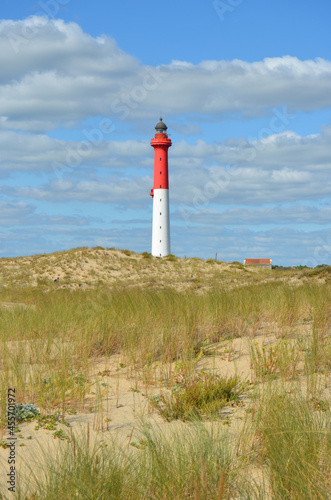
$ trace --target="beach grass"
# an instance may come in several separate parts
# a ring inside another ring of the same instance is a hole
[[[61,421],[71,411],[87,412],[90,405],[95,411],[95,427],[103,430],[110,414],[103,406],[109,390],[106,383],[96,381],[92,372],[93,364],[101,359],[118,359],[117,388],[121,376],[133,382],[132,390],[138,392],[142,386],[150,402],[150,411],[162,416],[169,431],[144,424],[136,447],[111,444],[100,448],[97,442],[91,445],[72,434],[59,451],[62,455],[49,460],[43,454],[48,472],[34,477],[35,491],[25,489],[24,482],[20,483],[18,498],[257,498],[327,498],[330,494],[330,406],[331,342],[331,294],[330,269],[293,271],[248,270],[237,263],[228,265],[211,260],[169,258],[156,260],[148,254],[137,255],[130,251],[129,250],[81,249],[29,258],[30,268],[25,260],[1,259],[2,273],[0,292],[0,428],[5,431],[8,387],[15,387],[16,403],[37,405],[41,417],[59,412]],[[239,375],[226,377],[215,368],[205,371],[200,363],[210,360],[213,367],[219,357],[231,363],[233,358],[240,360],[240,349],[234,347],[239,340],[247,343],[250,366],[250,380]],[[224,421],[223,408],[239,405],[244,396],[246,409],[237,430]],[[49,270],[53,266],[62,276],[58,283],[53,281]],[[96,263],[86,280],[84,264],[91,267],[91,261]],[[35,283],[29,282],[33,270]],[[142,279],[131,279],[136,274]],[[95,394],[92,406],[91,393]]]

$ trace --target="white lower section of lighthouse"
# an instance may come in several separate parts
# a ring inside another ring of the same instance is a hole
[[[156,257],[162,257],[170,254],[170,228],[169,205],[169,189],[154,189],[153,204],[153,216],[152,239],[152,255]]]

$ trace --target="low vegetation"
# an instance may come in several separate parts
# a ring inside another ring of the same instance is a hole
[[[273,498],[278,499],[290,498],[297,499],[308,498],[325,499],[329,497],[331,473],[330,461],[331,451],[331,431],[330,416],[324,413],[316,414],[308,400],[299,392],[291,394],[278,391],[271,388],[260,402],[258,414],[256,419],[257,429],[260,436],[260,447],[259,452],[268,472],[268,478]]]
[[[241,400],[239,398],[247,388],[247,384],[236,377],[227,378],[221,377],[215,374],[207,374],[199,372],[187,378],[183,377],[177,383],[173,385],[171,395],[166,395],[162,394],[153,398],[153,405],[168,422],[174,419],[179,419],[183,421],[191,420],[195,420],[203,418],[208,419],[220,417],[220,410],[230,403],[237,403]]]
[[[325,499],[330,496],[330,445],[331,303],[330,268],[291,270],[247,269],[237,262],[227,265],[214,260],[166,258],[157,260],[150,255],[97,247],[29,258],[30,268],[25,259],[1,259],[0,310],[0,453],[7,453],[5,435],[8,387],[15,387],[17,418],[20,428],[29,423],[38,428],[38,435],[49,430],[60,444],[57,456],[47,457],[46,449],[41,453],[42,461],[28,485],[21,479],[18,498],[26,500],[56,498],[182,499],[186,498]],[[130,435],[124,445],[109,439],[106,444],[90,442],[88,434],[78,435],[66,428],[68,415],[94,413],[98,429],[107,429],[112,413],[104,404],[111,389],[118,409],[119,382],[130,381],[132,398],[143,393],[148,405],[148,414],[143,419],[138,437]],[[116,360],[116,369],[102,369],[97,375],[92,369],[99,360]],[[234,375],[225,375],[218,367],[220,362],[233,368]],[[245,355],[249,366],[244,377],[240,364]],[[156,415],[163,423],[151,424],[150,415]]]

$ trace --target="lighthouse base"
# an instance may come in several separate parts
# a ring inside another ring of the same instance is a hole
[[[170,254],[170,229],[169,206],[169,189],[154,189],[153,204],[153,217],[152,240],[152,255],[156,257],[162,257]]]

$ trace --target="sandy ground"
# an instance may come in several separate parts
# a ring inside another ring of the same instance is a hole
[[[87,395],[85,409],[74,414],[65,414],[65,420],[69,426],[59,422],[55,430],[62,429],[69,438],[73,436],[88,438],[91,444],[97,442],[106,444],[115,439],[124,449],[131,450],[130,443],[139,441],[141,419],[153,426],[162,427],[164,433],[169,432],[176,426],[183,426],[191,424],[176,422],[166,423],[157,412],[151,409],[148,397],[169,391],[159,382],[148,386],[147,391],[143,381],[138,379],[124,367],[119,369],[120,355],[115,355],[110,357],[91,360],[90,372],[91,380],[99,380],[102,392],[102,404],[98,406],[97,395],[91,392]],[[53,436],[54,430],[35,429],[36,421],[19,424],[20,431],[16,433],[16,463],[18,474],[24,479],[24,483],[33,489],[33,474],[39,473],[46,464],[39,461],[46,451],[53,458],[61,447],[70,446],[66,440],[62,441]],[[250,338],[238,338],[224,343],[217,354],[201,358],[194,369],[212,371],[226,377],[235,375],[252,382],[253,375],[250,363]],[[237,407],[227,406],[222,413],[222,417],[234,434],[238,433],[247,417],[246,409],[251,405],[250,389]],[[8,471],[8,463],[9,449],[0,448],[0,481],[4,484]],[[277,340],[274,332],[268,333],[261,331],[253,340],[260,345],[268,346]],[[331,398],[330,387],[325,383],[324,398]],[[6,433],[0,438],[6,441]],[[13,498],[10,494],[5,498]]]
[[[147,254],[137,254],[127,250],[105,249],[98,247],[93,249],[85,248],[79,248],[47,255],[39,255],[9,259],[5,258],[0,258],[0,287],[21,286],[42,286],[45,292],[62,288],[87,288],[95,286],[110,286],[117,285],[149,287],[159,287],[170,286],[179,290],[197,289],[202,291],[215,285],[230,286],[236,286],[246,283],[262,282],[272,280],[286,280],[298,285],[307,279],[305,272],[293,270],[285,272],[259,268],[255,266],[244,266],[239,262],[228,263],[213,259],[204,260],[195,258],[186,258],[180,259],[173,256],[161,259],[152,257]],[[322,283],[331,277],[325,276],[316,276],[316,280]]]
[[[290,276],[250,267],[246,268],[237,263],[207,262],[197,259],[156,259],[133,253],[111,249],[89,249],[83,248],[54,254],[12,259],[0,259],[0,288],[15,286],[41,286],[45,293],[53,289],[117,285],[154,287],[171,286],[179,290],[194,289],[202,292],[218,283],[224,286],[239,286],[243,284],[285,279],[297,286],[306,279],[305,274],[293,271]],[[62,429],[69,438],[73,435],[89,436],[90,444],[97,440],[106,444],[115,438],[127,449],[131,449],[130,443],[138,441],[141,418],[153,425],[162,426],[165,431],[179,425],[190,425],[176,422],[166,423],[150,406],[148,397],[167,391],[160,382],[147,387],[125,367],[119,369],[120,357],[116,355],[110,357],[91,360],[90,373],[91,382],[98,380],[102,393],[102,404],[95,393],[88,393],[84,408],[74,414],[65,414],[65,420],[69,426],[59,422],[55,430]],[[53,437],[54,430],[35,429],[36,421],[19,424],[20,431],[16,433],[17,440],[15,447],[17,472],[33,490],[33,473],[37,473],[41,467],[39,461],[43,451],[48,450],[53,458],[60,448],[68,445],[68,441]],[[195,370],[211,370],[222,376],[237,375],[253,383],[253,375],[250,363],[250,338],[244,337],[224,342],[213,356],[205,356],[197,362]],[[238,407],[225,408],[223,414],[235,434],[240,429],[246,416],[246,410],[251,403],[249,390]],[[277,342],[277,330],[269,325],[263,325],[253,340],[259,344],[267,346]],[[9,468],[8,461],[9,449],[0,448],[0,483],[5,483]],[[0,303],[0,308],[27,308],[31,305],[7,301]],[[20,343],[8,342],[6,349],[22,349]],[[330,278],[322,275],[315,280],[322,283]],[[330,389],[325,387],[325,399],[330,398]],[[0,440],[7,440],[8,435],[4,432]],[[24,349],[29,350],[30,346],[25,344]],[[11,494],[6,498],[13,498]]]
[[[87,395],[85,410],[72,415],[66,413],[65,420],[71,426],[69,427],[59,422],[55,430],[63,429],[67,436],[71,437],[72,433],[76,436],[89,436],[90,443],[97,441],[105,444],[114,438],[120,442],[124,448],[129,449],[131,442],[139,441],[139,431],[142,419],[153,425],[159,426],[171,430],[174,425],[190,425],[177,422],[166,423],[157,412],[151,409],[148,397],[169,391],[158,383],[154,386],[148,386],[146,395],[146,387],[142,381],[130,376],[126,368],[118,369],[120,359],[117,354],[109,358],[104,358],[92,361],[90,369],[91,380],[99,380],[101,384],[107,384],[107,389],[100,385],[103,389],[102,406],[98,406],[96,394],[91,393]],[[54,457],[60,447],[68,446],[67,442],[53,437],[54,430],[47,430],[43,429],[35,430],[36,422],[18,424],[20,431],[16,433],[17,440],[15,445],[17,471],[20,476],[24,478],[24,483],[33,485],[33,473],[41,469],[40,460],[42,449]],[[196,369],[212,370],[224,376],[238,375],[249,380],[251,376],[248,345],[245,339],[235,339],[231,345],[230,351],[223,354],[201,359],[197,364]],[[236,426],[243,421],[245,409],[249,403],[249,395],[243,398],[242,406],[224,408],[223,417],[229,419],[231,426]],[[9,449],[0,448],[0,482],[5,483],[8,466]],[[1,439],[6,441],[8,436],[5,432]],[[92,412],[87,409],[93,406]]]

